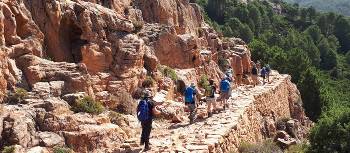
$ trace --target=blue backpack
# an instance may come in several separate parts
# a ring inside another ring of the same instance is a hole
[[[227,80],[225,79],[221,81],[220,84],[220,91],[224,92],[228,92],[230,89],[230,82]]]
[[[138,120],[142,122],[145,121],[150,120],[151,118],[149,103],[148,104],[147,100],[144,100],[140,101],[140,102],[138,106],[137,115]]]
[[[191,87],[187,87],[185,90],[185,102],[187,102],[192,103],[194,98],[193,98],[195,94],[195,89],[194,89]]]

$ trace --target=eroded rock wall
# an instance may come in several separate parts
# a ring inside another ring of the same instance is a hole
[[[220,141],[218,145],[216,145],[214,151],[221,151],[225,152],[234,151],[238,151],[239,146],[243,142],[255,143],[260,142],[267,138],[272,138],[276,135],[278,128],[276,124],[278,120],[286,118],[291,118],[295,120],[296,133],[297,139],[302,139],[307,138],[308,130],[313,123],[308,119],[303,111],[298,112],[297,118],[293,114],[298,110],[302,109],[299,92],[295,85],[290,80],[290,76],[284,75],[264,89],[257,91],[243,99],[249,104],[243,107],[245,107],[244,111],[241,116],[236,125],[231,128],[227,133],[223,135],[224,140]],[[241,105],[236,107],[242,107]]]

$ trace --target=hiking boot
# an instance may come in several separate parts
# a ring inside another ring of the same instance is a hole
[[[209,112],[211,113],[208,113],[208,117],[212,117],[213,113]]]
[[[143,151],[144,152],[151,150],[151,147],[150,146],[146,146]]]

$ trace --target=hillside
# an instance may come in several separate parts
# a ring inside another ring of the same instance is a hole
[[[297,3],[301,6],[304,7],[311,7],[311,6],[317,9],[317,10],[329,12],[334,12],[345,15],[350,16],[350,0],[284,0],[284,1],[292,4]]]
[[[350,105],[349,101],[350,97],[350,18],[336,13],[327,13],[316,10],[286,3],[272,3],[264,1],[252,1],[247,4],[242,4],[235,0],[220,1],[218,0],[198,0],[198,3],[203,7],[207,14],[206,21],[212,25],[225,36],[230,37],[239,37],[246,41],[251,49],[252,61],[260,60],[263,64],[270,64],[270,66],[282,73],[286,73],[292,75],[292,82],[296,83],[301,93],[302,102],[308,117],[317,123],[311,131],[309,142],[294,152],[349,152],[350,148],[349,138],[350,128]],[[316,1],[322,4],[330,4],[323,1]],[[337,4],[338,1],[331,1]],[[255,147],[259,148],[259,144]]]

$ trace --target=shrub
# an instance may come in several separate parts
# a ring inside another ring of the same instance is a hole
[[[135,28],[134,32],[137,33],[137,32],[141,31],[141,30],[143,27],[144,23],[141,21],[134,21],[132,22]]]
[[[303,143],[299,144],[290,146],[286,151],[285,149],[285,153],[303,153],[307,152],[308,146],[306,143]]]
[[[324,113],[321,118],[311,131],[310,138],[310,152],[321,153],[335,152],[342,153],[349,152],[350,148],[350,108],[339,105],[340,106],[336,105],[329,110],[329,111]]]
[[[22,88],[19,88],[15,89],[15,91],[10,93],[7,98],[8,103],[12,104],[16,104],[23,103],[25,98],[28,96],[28,92],[24,89]]]
[[[151,76],[147,76],[146,78],[142,83],[142,87],[147,88],[152,87],[154,85],[155,81]]]
[[[281,149],[271,140],[269,139],[261,143],[253,144],[244,142],[240,144],[239,148],[239,152],[242,153],[282,153]]]
[[[104,108],[100,102],[96,101],[92,98],[88,96],[87,96],[77,101],[77,103],[73,106],[73,110],[76,112],[85,112],[93,114],[99,114],[103,112]]]
[[[54,147],[53,150],[54,153],[73,153],[72,149],[64,147]]]
[[[207,90],[209,86],[209,80],[207,75],[202,75],[200,78],[199,82],[199,86]]]
[[[109,112],[108,116],[109,116],[111,123],[121,126],[123,126],[124,123],[125,125],[125,120],[122,114],[121,114],[117,112],[112,111],[110,112]]]
[[[5,146],[2,151],[2,153],[15,153],[15,147],[13,146]]]
[[[136,110],[137,104],[130,94],[125,91],[122,91],[119,97],[113,97],[112,100],[119,101],[119,103],[116,108],[116,111],[120,113],[127,114],[133,114]]]
[[[175,81],[178,80],[178,77],[174,69],[171,68],[166,66],[160,66],[159,68],[161,72],[164,76],[168,77]]]

